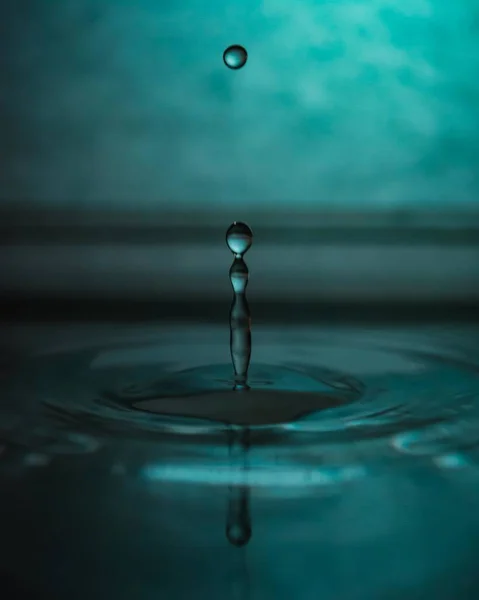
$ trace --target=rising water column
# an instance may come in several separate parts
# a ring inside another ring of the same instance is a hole
[[[226,242],[234,257],[233,263],[230,269],[229,274],[234,293],[230,313],[230,349],[234,372],[234,390],[248,390],[247,377],[251,354],[251,316],[245,293],[248,281],[249,272],[243,257],[251,246],[253,238],[252,230],[243,222],[234,222],[228,229],[226,235]],[[237,485],[231,485],[229,492],[228,509],[226,529],[226,535],[231,544],[237,547],[242,547],[248,543],[252,534],[250,511],[249,487],[246,478],[248,470],[248,456],[250,432],[248,428],[232,426],[229,433],[230,460],[240,471],[242,481]]]
[[[235,390],[248,390],[247,376],[251,355],[251,318],[249,306],[246,297],[246,288],[248,283],[249,273],[248,268],[243,258],[244,254],[248,251],[251,246],[253,238],[253,233],[247,224],[235,221],[228,229],[226,233],[226,242],[230,250],[235,256],[229,272],[230,279],[234,293],[230,313],[230,349],[234,372]]]

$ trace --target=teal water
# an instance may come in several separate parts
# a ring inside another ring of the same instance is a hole
[[[353,600],[411,598],[467,599],[476,597],[479,589],[476,566],[479,532],[476,504],[479,491],[478,444],[479,345],[476,326],[312,326],[301,328],[255,327],[250,383],[261,411],[231,390],[234,384],[228,350],[228,327],[143,325],[142,326],[27,326],[15,333],[17,360],[4,361],[1,402],[0,521],[4,543],[1,582],[5,589],[24,588],[22,598],[153,598],[185,599],[190,597],[257,599],[322,598]],[[191,413],[182,417],[142,409],[141,402],[181,400]],[[306,403],[307,413],[290,421],[277,400],[286,392],[293,407]]]

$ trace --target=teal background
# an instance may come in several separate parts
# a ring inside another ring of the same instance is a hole
[[[331,211],[470,211],[478,208],[479,168],[479,3],[475,0],[363,0],[330,2],[307,0],[229,0],[205,2],[201,0],[15,0],[0,7],[0,196],[3,209],[73,209],[92,214],[96,210],[171,213],[230,214],[233,209],[300,212]],[[248,64],[241,71],[228,71],[221,60],[224,48],[233,43],[243,44],[249,52]]]

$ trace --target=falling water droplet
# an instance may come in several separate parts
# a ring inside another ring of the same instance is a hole
[[[226,66],[231,69],[236,70],[240,69],[246,64],[248,57],[247,51],[243,46],[239,45],[231,45],[224,51],[223,55],[223,59]]]
[[[241,258],[248,251],[252,244],[253,238],[253,234],[251,229],[246,223],[235,221],[228,229],[226,233],[226,242],[230,250],[236,257]]]

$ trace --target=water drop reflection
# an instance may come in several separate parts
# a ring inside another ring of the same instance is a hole
[[[238,486],[231,485],[229,488],[226,531],[227,538],[231,544],[237,547],[243,547],[249,542],[252,534],[252,528],[250,512],[250,488],[247,479],[249,466],[248,461],[248,456],[250,444],[250,432],[248,428],[231,428],[229,435],[229,450],[231,463],[236,464],[241,471],[243,483]]]

